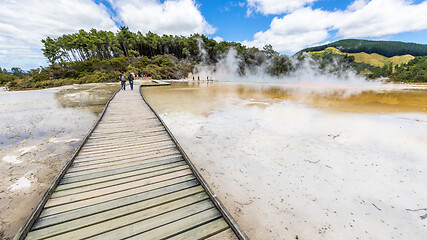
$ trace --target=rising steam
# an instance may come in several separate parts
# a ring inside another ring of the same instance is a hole
[[[369,87],[383,85],[383,81],[377,81],[367,80],[366,77],[359,75],[353,70],[340,65],[338,62],[334,62],[325,68],[321,69],[317,63],[307,54],[301,59],[294,57],[289,57],[293,70],[285,74],[278,76],[273,76],[267,72],[271,65],[271,60],[264,61],[261,65],[251,66],[245,63],[234,48],[230,48],[224,55],[220,57],[217,63],[213,64],[208,64],[208,54],[205,49],[202,40],[198,40],[200,56],[202,60],[200,64],[196,65],[194,69],[194,76],[199,76],[204,81],[208,77],[217,81],[246,82],[262,82],[275,83],[298,84],[317,86],[360,87]]]

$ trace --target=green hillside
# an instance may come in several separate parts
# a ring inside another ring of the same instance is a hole
[[[396,41],[376,41],[366,40],[348,39],[346,40],[342,40],[327,44],[319,46],[304,49],[297,53],[298,55],[304,52],[322,51],[329,47],[333,47],[336,48],[342,52],[351,53],[359,53],[363,52],[368,54],[375,53],[379,54],[386,57],[400,56],[404,55],[421,56],[427,56],[427,44],[408,43]]]
[[[358,63],[363,63],[376,67],[383,67],[383,66],[391,63],[394,65],[399,65],[407,63],[411,60],[415,58],[414,56],[407,54],[407,55],[388,57],[375,53],[371,53],[369,54],[364,52],[356,53],[348,53],[342,52],[339,50],[333,47],[329,47],[325,49],[320,51],[307,52],[313,55],[318,54],[322,55],[327,54],[346,55],[354,57],[354,61]]]
[[[318,51],[311,51],[307,53],[318,63],[320,67],[333,66],[335,62],[340,62],[345,64],[340,68],[350,67],[358,73],[374,79],[374,78],[385,77],[394,82],[427,82],[427,56],[413,56],[408,54],[400,56],[386,57],[376,53],[367,53],[363,52],[353,53],[349,53],[343,52],[333,47],[329,47]],[[299,55],[302,57],[305,55]]]

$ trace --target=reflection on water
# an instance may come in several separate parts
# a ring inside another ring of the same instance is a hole
[[[111,96],[111,94],[117,90],[117,86],[104,84],[105,85],[85,85],[77,87],[71,87],[60,90],[55,93],[54,97],[57,102],[61,107],[66,108],[74,108],[82,110],[88,110],[92,112],[96,115],[104,108],[106,102]]]
[[[0,146],[15,144],[20,141],[31,138],[38,138],[48,136],[62,128],[73,128],[71,123],[76,117],[83,121],[93,121],[111,96],[117,90],[117,86],[105,84],[86,84],[88,85],[68,86],[58,88],[43,90],[28,91],[6,92],[0,93]]]
[[[42,90],[20,91],[0,92],[0,179],[1,183],[0,188],[0,238],[8,238],[14,235],[21,226],[38,200],[59,170],[70,157],[75,149],[86,134],[107,102],[119,87],[118,85],[102,84],[87,84],[85,85],[76,85]]]
[[[203,109],[209,108],[212,109],[225,104],[227,99],[237,98],[249,101],[255,106],[261,106],[265,103],[272,103],[286,101],[312,105],[316,107],[332,109],[343,111],[365,113],[389,113],[410,112],[427,113],[427,86],[423,88],[419,86],[412,87],[392,86],[386,86],[374,88],[318,88],[311,86],[303,86],[279,84],[229,83],[203,83],[199,84],[191,82],[189,83],[173,83],[171,87],[167,88],[152,88],[144,90],[152,94],[162,96],[151,100],[162,101],[161,108],[168,106],[168,102],[175,108],[193,112],[203,112]],[[180,104],[174,104],[177,100]]]

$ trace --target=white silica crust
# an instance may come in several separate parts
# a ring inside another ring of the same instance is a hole
[[[245,90],[240,89],[234,96],[225,90],[217,90],[212,96],[200,89],[185,95],[176,93],[184,91],[190,92],[190,88],[176,88],[175,97],[168,97],[149,89],[145,91],[147,99],[160,114],[203,176],[219,198],[251,239],[295,239],[297,235],[301,239],[427,239],[427,222],[421,218],[426,215],[427,184],[427,114],[406,112],[403,108],[399,112],[385,113],[378,110],[361,113],[300,103],[288,100],[273,100],[266,97],[241,97]],[[397,99],[389,97],[390,104],[396,104]],[[174,96],[174,92],[168,89],[167,96]]]

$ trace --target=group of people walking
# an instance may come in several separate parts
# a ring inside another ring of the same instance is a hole
[[[126,79],[126,76],[124,72],[119,76],[119,78],[121,82],[121,89],[126,90],[126,80],[130,81],[129,82],[129,84],[132,91],[133,89],[133,82],[135,78],[135,77],[134,73],[130,73],[128,77]]]
[[[197,81],[200,81],[200,76],[197,76]],[[206,79],[206,81],[209,81],[209,76],[207,76]],[[193,74],[193,81],[195,81],[195,78]],[[212,78],[211,81],[213,81]]]

